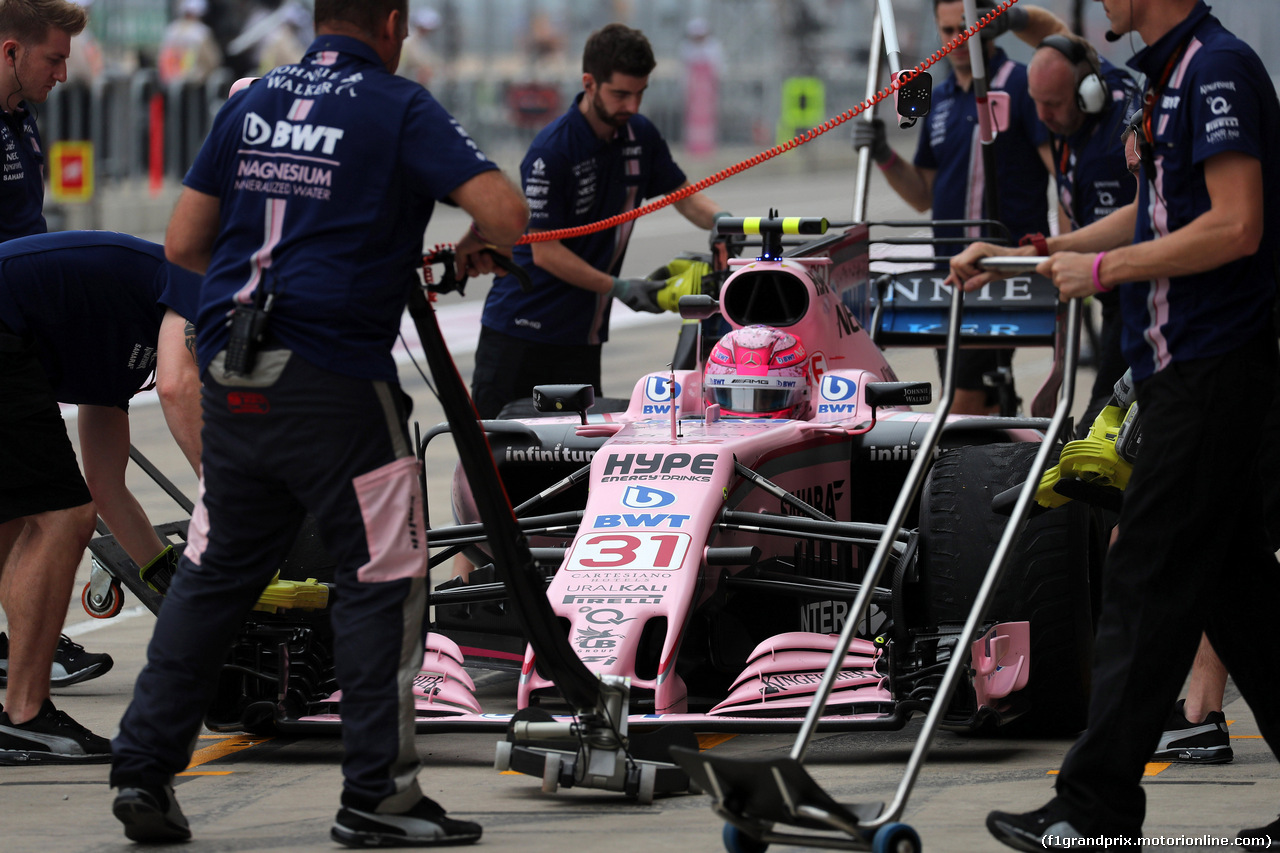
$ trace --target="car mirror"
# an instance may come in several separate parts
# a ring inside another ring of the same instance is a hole
[[[893,406],[917,406],[929,404],[932,400],[932,391],[930,382],[869,382],[864,387],[866,403],[873,408]]]
[[[562,385],[541,385],[533,387],[533,399],[535,409],[540,412],[551,413],[562,413],[574,412],[579,414],[582,423],[586,425],[586,412],[595,404],[594,387],[586,384],[564,384]]]

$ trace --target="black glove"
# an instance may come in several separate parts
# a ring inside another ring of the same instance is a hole
[[[885,164],[891,157],[893,152],[886,140],[885,125],[882,119],[874,118],[869,122],[858,120],[854,121],[853,138],[853,148],[858,149],[865,147],[869,147],[872,158],[879,164]]]
[[[664,310],[658,305],[655,298],[658,291],[667,285],[665,280],[652,280],[640,278],[632,279],[614,278],[611,294],[633,310],[659,314]]]
[[[1021,31],[1027,26],[1029,19],[1029,14],[1025,8],[1015,5],[1006,10],[978,32],[982,41],[992,41],[1010,30]],[[994,11],[994,5],[978,2],[977,7],[977,14],[982,18]]]

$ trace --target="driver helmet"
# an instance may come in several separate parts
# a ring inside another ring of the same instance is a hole
[[[793,335],[770,326],[756,325],[731,331],[714,345],[705,370],[704,386],[707,402],[719,404],[724,416],[752,418],[802,418],[808,415],[810,395],[807,354],[801,342]]]

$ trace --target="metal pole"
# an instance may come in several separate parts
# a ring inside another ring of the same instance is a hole
[[[974,34],[967,42],[972,65],[972,84],[975,100],[981,141],[984,176],[984,218],[999,219],[997,175],[995,152],[991,144],[996,139],[991,119],[985,64],[984,45],[979,32]],[[965,20],[971,26],[979,20],[975,0],[964,0]]]
[[[858,150],[855,192],[851,219],[856,222],[866,221],[870,177],[871,159],[869,146]],[[871,100],[877,92],[880,74],[881,56],[883,41],[881,9],[877,7],[874,16],[866,85],[866,100]],[[872,122],[875,117],[875,106],[862,114],[860,120],[866,123]]]
[[[954,399],[954,363],[959,344],[959,332],[964,293],[960,288],[954,288],[950,308],[944,369],[942,398],[898,496],[864,577],[860,590],[846,617],[844,626],[790,753],[792,759],[802,761],[818,722],[823,713],[856,630],[867,611],[875,584],[887,563],[895,544],[897,535],[924,481],[927,467],[933,463],[933,455]]]
[[[860,825],[864,829],[872,830],[895,820],[900,816],[929,749],[959,678],[960,670],[969,663],[969,645],[976,639],[974,635],[985,616],[990,597],[1004,572],[1015,543],[1023,531],[1040,477],[1046,468],[1049,457],[1069,415],[1074,395],[1075,371],[1080,324],[1080,299],[1069,301],[1067,324],[1068,343],[1063,387],[1053,419],[1032,465],[1030,478],[1021,490],[1010,520],[1000,541],[945,673],[892,802],[877,819]]]

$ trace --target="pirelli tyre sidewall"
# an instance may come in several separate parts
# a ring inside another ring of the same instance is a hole
[[[1083,503],[1075,502],[1032,516],[1016,544],[1009,564],[987,610],[986,621],[1030,621],[1031,634],[1031,678],[1023,694],[1030,704],[1028,712],[1004,728],[1009,734],[1066,735],[1081,731],[1086,725],[1094,628],[1095,592],[1105,547],[1104,531],[1095,511]],[[913,622],[933,625],[966,620],[1008,519],[990,510],[993,496],[1025,481],[1040,445],[1033,443],[1001,443],[957,448],[942,452],[927,478],[920,508],[920,571]]]

